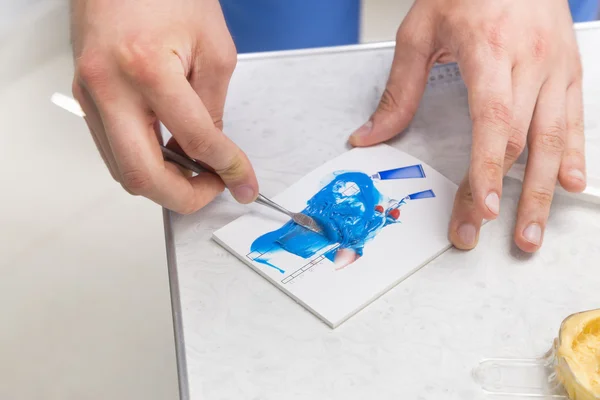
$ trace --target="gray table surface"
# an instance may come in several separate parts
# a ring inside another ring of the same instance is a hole
[[[182,399],[278,399],[478,399],[486,397],[470,374],[483,357],[535,357],[548,350],[563,318],[571,313],[600,306],[600,208],[570,199],[556,197],[542,250],[530,257],[518,251],[511,241],[520,183],[506,178],[501,217],[483,227],[479,246],[471,252],[450,250],[373,303],[334,331],[211,240],[211,233],[249,210],[237,204],[226,194],[195,215],[185,216],[164,212],[181,392]],[[263,194],[276,195],[315,167],[347,150],[346,139],[373,111],[384,88],[393,53],[393,43],[345,48],[242,56],[233,79],[226,108],[225,131],[247,152],[255,166]],[[432,81],[411,128],[389,144],[418,157],[457,183],[465,172],[471,143],[465,86],[460,80],[443,83]],[[597,51],[600,35],[598,23],[578,26],[578,37],[584,65],[588,166],[590,175],[600,176],[600,75],[600,57]]]

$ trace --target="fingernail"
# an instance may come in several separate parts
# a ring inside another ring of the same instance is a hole
[[[373,126],[373,121],[369,120],[352,134],[351,136],[355,138],[362,137],[369,135],[371,131]]]
[[[473,225],[469,224],[463,224],[457,229],[458,236],[461,241],[464,245],[471,246],[475,244],[476,234],[476,229]]]
[[[252,202],[255,198],[255,190],[249,185],[242,185],[235,188],[232,193],[234,197],[238,202],[243,203],[248,203]]]
[[[523,231],[523,235],[525,239],[529,242],[538,246],[541,242],[542,230],[540,225],[535,223],[533,223],[526,227],[527,228]]]
[[[575,169],[574,169],[569,172],[569,176],[577,180],[581,181],[585,181],[585,176],[582,171]]]
[[[485,200],[485,204],[488,208],[493,214],[498,215],[499,213],[500,204],[500,200],[498,194],[494,192],[490,192],[492,193],[489,193]]]

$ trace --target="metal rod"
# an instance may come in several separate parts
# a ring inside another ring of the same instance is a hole
[[[261,194],[260,193],[255,201],[260,204],[262,204],[277,210],[287,215],[292,218],[293,218],[294,214],[288,210],[276,203],[267,198]]]
[[[204,168],[196,162],[189,158],[167,148],[161,145],[161,149],[164,157],[168,160],[180,165],[181,166],[199,174],[206,172],[211,172]]]

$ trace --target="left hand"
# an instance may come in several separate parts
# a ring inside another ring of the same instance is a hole
[[[368,122],[351,136],[350,143],[356,146],[369,146],[389,139],[406,128],[416,112],[428,78],[428,73],[435,62],[457,61],[467,88],[473,132],[470,168],[457,193],[449,233],[450,239],[457,248],[468,249],[475,247],[483,219],[495,219],[499,214],[503,178],[527,145],[529,153],[514,235],[516,244],[525,252],[534,252],[541,246],[557,179],[566,190],[579,193],[586,187],[582,93],[582,76],[581,63],[567,0],[502,0],[481,2],[476,0],[417,0],[397,32],[395,55],[387,86],[377,109]]]

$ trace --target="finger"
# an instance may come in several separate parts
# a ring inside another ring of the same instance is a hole
[[[512,73],[513,99],[514,108],[512,130],[507,143],[503,169],[504,175],[519,157],[525,147],[528,128],[530,124],[537,97],[542,81],[537,75],[535,68],[528,68],[529,63],[522,66],[515,66]],[[450,239],[455,247],[466,250],[474,248],[478,240],[479,234],[483,219],[482,214],[476,210],[468,178],[460,184],[455,200],[450,227]]]
[[[224,183],[215,174],[204,174],[188,179],[182,173],[175,165],[164,161],[155,133],[153,116],[139,102],[139,98],[125,91],[110,97],[117,100],[97,102],[112,150],[118,167],[121,184],[131,193],[146,197],[165,207],[178,213],[187,214],[194,212],[203,207],[224,190]]]
[[[434,27],[430,18],[422,18],[422,12],[417,8],[413,8],[404,20],[397,33],[395,54],[387,84],[376,110],[369,120],[361,127],[352,134],[349,140],[353,146],[368,146],[385,141],[395,136],[406,128],[416,113],[426,85],[434,54]]]
[[[138,54],[140,49],[134,49],[134,53],[126,55],[124,70],[128,72],[130,77],[159,119],[173,135],[186,154],[193,158],[204,162],[213,168],[231,191],[236,200],[242,203],[251,203],[258,194],[258,184],[252,167],[247,157],[223,132],[216,128],[211,117],[202,101],[187,80],[179,60],[176,56],[160,61],[155,64],[145,62],[148,58],[147,54]],[[157,56],[152,58],[161,59]]]
[[[119,180],[118,175],[118,169],[109,144],[105,134],[103,125],[97,109],[86,89],[82,87],[76,78],[73,83],[72,90],[73,96],[78,102],[84,114],[84,120],[99,152],[103,160],[112,177],[117,181]]]
[[[506,147],[512,131],[513,116],[512,111],[513,105],[512,90],[511,63],[508,57],[497,59],[491,54],[491,50],[481,50],[475,49],[466,56],[461,57],[458,62],[461,69],[468,92],[470,112],[473,125],[471,158],[469,179],[476,209],[488,220],[496,218],[500,211],[500,204]]]
[[[562,186],[567,190],[573,192],[580,192],[584,190],[586,186],[585,147],[584,126],[584,117],[581,80],[579,79],[571,84],[567,91],[566,105],[567,119],[566,147],[559,170],[559,180]]]
[[[192,176],[186,171],[182,171],[178,165],[170,162],[165,162],[165,168],[170,171],[166,175],[167,179],[171,181],[176,177],[180,177],[187,181],[187,185],[182,181],[182,187],[191,186],[193,194],[191,195],[187,204],[184,203],[180,209],[175,211],[184,214],[190,214],[199,210],[208,204],[224,191],[225,185],[218,175],[210,173],[204,173]],[[170,182],[168,186],[172,186]]]
[[[197,33],[202,46],[197,46],[193,67],[189,76],[189,80],[191,85],[202,100],[215,125],[218,129],[223,130],[224,106],[229,84],[237,63],[237,52],[235,44],[228,29],[222,10],[218,2],[209,4],[205,12],[211,17],[203,23],[207,29],[206,24],[210,25],[209,29],[217,40],[207,39],[201,32]]]
[[[199,62],[202,58],[198,56],[196,65],[192,70],[189,80],[192,87],[204,104],[214,124],[218,129],[223,130],[224,107],[227,93],[231,77],[237,61],[237,56],[233,43],[229,46],[224,46],[225,49],[234,49],[232,50],[224,50],[214,49],[214,53],[217,54],[211,62],[205,63]]]
[[[566,85],[556,80],[546,82],[541,89],[531,125],[528,142],[529,152],[522,192],[520,200],[515,231],[515,242],[523,251],[532,252],[538,249],[542,244],[544,232],[552,201],[560,164],[564,149],[566,132],[565,89]]]
[[[538,95],[543,82],[543,78],[534,64],[529,62],[524,62],[513,67],[512,78],[513,106],[513,120],[511,132],[507,142],[506,150],[503,165],[503,176],[507,173],[516,161],[521,155],[525,148],[527,141],[527,135],[532,119]]]
[[[211,118],[214,125],[217,129],[222,130],[223,128],[224,107],[228,88],[228,81],[217,80],[208,76],[203,79],[199,76],[200,72],[195,72],[190,82],[192,86],[204,104]]]
[[[467,174],[459,186],[455,199],[449,229],[449,237],[452,244],[457,248],[463,250],[469,250],[475,247],[478,241],[481,226],[483,218],[481,214],[477,209],[475,205],[467,172]]]

